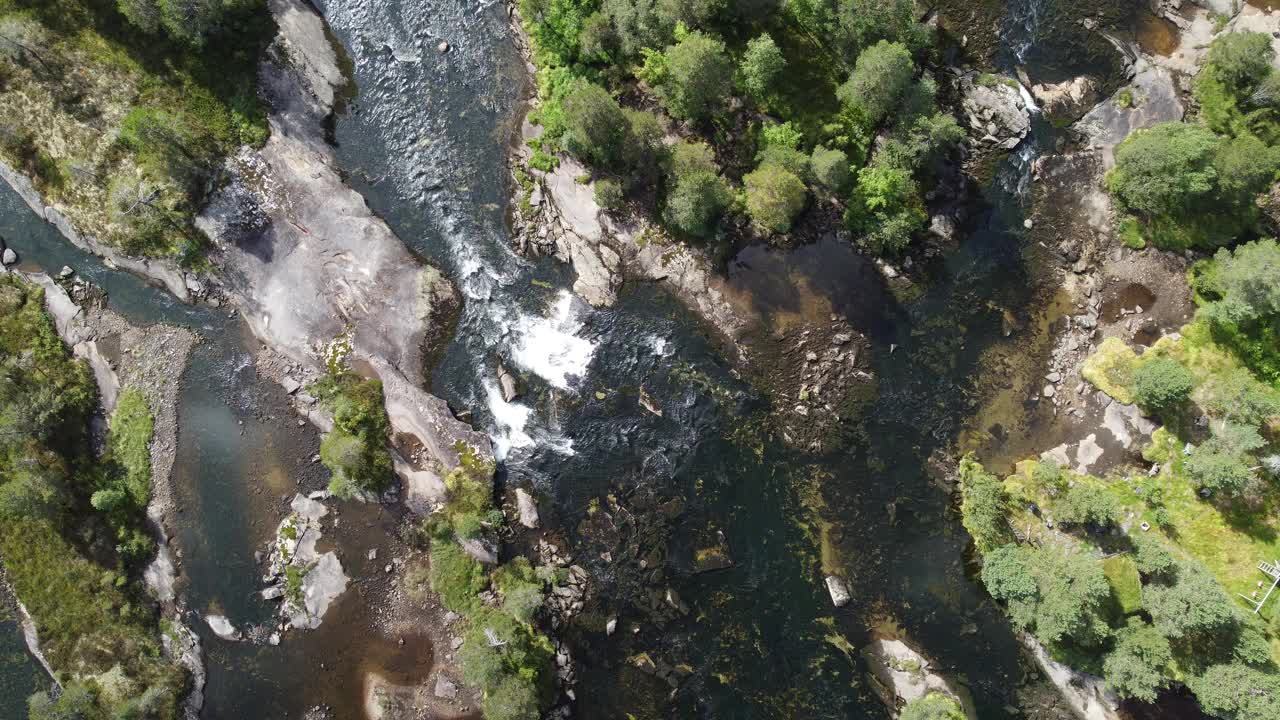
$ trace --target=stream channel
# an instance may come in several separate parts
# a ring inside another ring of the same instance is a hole
[[[970,690],[980,718],[1005,718],[1022,671],[1016,642],[1003,617],[965,570],[965,534],[951,505],[950,492],[926,468],[933,452],[948,449],[977,400],[978,359],[1002,338],[1000,309],[1032,303],[1038,260],[1023,240],[1021,186],[1029,153],[1011,155],[954,250],[930,266],[927,290],[906,302],[896,299],[869,261],[833,238],[789,251],[747,247],[727,268],[733,284],[770,316],[788,314],[819,321],[838,312],[871,338],[878,393],[853,444],[828,458],[789,451],[766,431],[767,400],[737,377],[716,345],[680,303],[653,286],[628,286],[614,308],[593,310],[567,293],[572,272],[551,260],[526,261],[509,250],[505,159],[524,76],[501,3],[454,0],[316,0],[351,59],[358,93],[334,123],[333,137],[349,180],[412,250],[444,269],[467,299],[458,330],[433,374],[430,388],[491,433],[502,460],[499,481],[537,489],[545,524],[555,526],[601,590],[592,613],[620,617],[619,634],[569,630],[580,677],[576,717],[885,718],[856,651],[876,632],[903,633]],[[189,307],[71,247],[6,188],[0,189],[0,232],[30,266],[56,273],[64,263],[108,290],[111,306],[137,323],[169,322],[193,327],[202,336],[186,373],[179,414],[177,538],[189,606],[199,613],[224,613],[240,628],[271,620],[253,556],[271,536],[287,496],[325,485],[314,429],[298,427],[279,387],[258,376],[251,359],[252,337],[226,310]],[[291,631],[279,646],[221,642],[199,623],[209,667],[205,719],[299,718],[309,707],[328,704],[339,718],[359,718],[362,674],[373,668],[409,681],[426,679],[432,649],[387,647],[363,631],[377,603],[365,580],[382,572],[365,554],[397,529],[402,510],[349,503],[338,505],[342,530],[330,538],[354,582],[315,632]],[[634,518],[631,543],[657,561],[641,579],[594,551],[593,519],[610,496]],[[18,718],[34,667],[17,657],[13,623],[0,624],[0,715]],[[850,581],[853,601],[836,611],[823,584],[824,557],[837,559]],[[689,671],[677,693],[627,660],[641,653]],[[500,357],[519,372],[528,392],[513,404],[502,401],[492,370]],[[731,567],[696,573],[692,556],[711,534],[728,553]],[[645,594],[669,586],[688,605],[689,614],[654,614]],[[660,418],[638,405],[641,384],[665,412]]]

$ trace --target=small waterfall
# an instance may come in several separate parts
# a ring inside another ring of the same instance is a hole
[[[1047,5],[1054,0],[1010,0],[1003,38],[1006,45],[1019,65],[1025,64],[1027,54],[1037,42],[1042,21],[1046,14]]]

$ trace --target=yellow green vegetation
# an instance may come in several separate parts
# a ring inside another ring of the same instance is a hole
[[[464,617],[467,623],[460,655],[465,682],[484,692],[484,715],[491,720],[536,720],[552,698],[554,683],[550,662],[555,653],[551,641],[536,628],[533,620],[544,604],[546,588],[560,579],[555,569],[548,566],[535,568],[522,556],[491,571],[467,553],[455,540],[475,540],[498,531],[503,522],[502,512],[494,506],[492,495],[493,462],[480,459],[475,449],[460,441],[456,447],[460,463],[445,476],[449,494],[446,507],[425,519],[423,529],[430,542],[428,582],[444,607]],[[497,607],[484,604],[479,595],[490,588],[500,598]],[[409,589],[421,584],[421,572],[414,572]]]
[[[0,157],[29,177],[48,202],[64,212],[78,229],[130,254],[196,259],[205,240],[191,224],[202,205],[222,159],[243,144],[263,143],[267,135],[265,116],[256,94],[256,61],[275,31],[263,0],[223,0],[213,3],[184,0],[103,0],[0,0],[0,118]]]
[[[903,708],[899,720],[963,720],[966,716],[959,703],[945,694],[935,692],[908,702]]]
[[[157,620],[138,582],[142,512],[150,486],[146,447],[152,430],[145,402],[135,393],[125,392],[113,420],[106,464],[94,462],[87,429],[97,396],[89,371],[62,346],[44,309],[42,290],[9,275],[0,279],[0,459],[0,552],[9,582],[34,619],[43,651],[67,689],[56,701],[40,693],[31,699],[31,718],[85,717],[93,720],[121,717],[173,718],[187,679],[183,670],[163,657]],[[120,494],[119,507],[99,513],[89,499],[105,491]]]
[[[1269,239],[1219,252],[1212,261],[1200,263],[1191,274],[1199,309],[1195,320],[1177,335],[1163,338],[1140,356],[1117,339],[1107,340],[1085,364],[1085,378],[1118,401],[1133,402],[1163,423],[1142,453],[1152,465],[1099,478],[1066,471],[1050,460],[1025,462],[1001,482],[968,458],[961,465],[964,521],[984,558],[983,579],[994,598],[1004,603],[1015,624],[1033,633],[1065,663],[1100,674],[1121,694],[1148,700],[1173,681],[1186,683],[1209,714],[1231,720],[1280,714],[1280,597],[1273,597],[1257,614],[1251,598],[1260,600],[1273,580],[1258,570],[1259,563],[1280,561],[1280,396],[1276,384],[1276,321],[1280,316],[1280,249]]]
[[[330,492],[343,499],[384,491],[393,479],[393,468],[388,443],[390,424],[385,408],[381,381],[362,378],[350,370],[338,369],[312,384],[309,389],[334,416],[334,427],[322,440],[320,450],[321,460],[331,473]]]

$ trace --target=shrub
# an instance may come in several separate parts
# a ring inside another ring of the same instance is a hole
[[[1174,122],[1162,124],[1132,133],[1116,150],[1116,165],[1106,178],[1107,188],[1124,209],[1148,217],[1172,217],[1202,206],[1211,196],[1216,187],[1217,173],[1212,163],[1221,142],[1212,132],[1199,126]]]
[[[593,192],[594,201],[602,208],[608,211],[616,210],[622,207],[624,199],[622,187],[618,181],[611,179],[603,179],[596,182]]]
[[[580,38],[587,18],[595,4],[595,0],[520,0],[520,10],[533,45],[535,55],[542,65],[571,65],[577,58]]]
[[[852,176],[851,165],[847,155],[843,151],[820,146],[815,148],[810,158],[810,166],[813,177],[817,183],[833,193],[839,193],[847,188]]]
[[[807,190],[800,178],[780,165],[766,164],[744,177],[747,211],[757,226],[770,233],[785,233],[789,231],[795,218],[804,208],[807,197]]]
[[[999,481],[972,458],[966,457],[960,462],[959,475],[962,499],[961,508],[963,525],[973,538],[980,553],[987,553],[1014,540],[1006,519],[1007,497]]]
[[[1067,489],[1068,478],[1056,460],[1049,458],[1037,462],[1031,473],[1032,484],[1036,491],[1055,498]]]
[[[695,121],[704,121],[720,108],[727,96],[732,74],[732,68],[723,42],[698,32],[691,32],[681,41],[666,51],[666,66],[668,75],[661,91],[667,108],[674,116]]]
[[[860,115],[869,127],[879,126],[902,99],[911,85],[915,70],[910,51],[903,45],[882,40],[862,52],[857,59],[854,70],[849,79],[838,88],[837,95],[844,105]]]
[[[1180,363],[1170,357],[1157,357],[1138,365],[1133,374],[1133,395],[1137,403],[1145,409],[1159,414],[1173,410],[1188,400],[1195,386],[1194,376]]]
[[[1204,643],[1206,650],[1234,632],[1236,625],[1236,615],[1233,603],[1207,569],[1197,563],[1183,560],[1178,563],[1171,579],[1148,583],[1143,586],[1143,604],[1150,613],[1155,627],[1169,640]]]
[[[385,409],[381,381],[363,379],[349,371],[338,371],[313,384],[311,391],[334,416],[334,429],[321,440],[320,459],[331,472],[330,491],[339,498],[348,499],[362,492],[382,492],[393,478],[391,457],[387,446],[390,424]]]
[[[722,179],[708,173],[698,173],[679,179],[668,195],[665,216],[669,224],[681,233],[698,238],[706,238],[713,234],[719,219],[732,200],[729,190]]]
[[[966,716],[960,706],[953,698],[938,692],[933,692],[909,702],[903,708],[899,720],[965,720]]]
[[[602,0],[601,9],[611,20],[623,54],[630,56],[636,55],[643,48],[655,48],[663,46],[670,38],[675,24],[658,11],[659,0]]]
[[[1232,251],[1220,249],[1211,263],[1199,268],[1194,278],[1200,306],[1196,317],[1208,324],[1215,340],[1228,347],[1251,369],[1264,380],[1273,383],[1280,380],[1280,357],[1274,351],[1280,341],[1280,332],[1276,320],[1280,315],[1280,248],[1274,240],[1266,239],[1243,244]]]
[[[1215,492],[1221,491],[1231,494],[1237,494],[1249,485],[1253,478],[1253,453],[1266,445],[1254,427],[1233,423],[1223,423],[1215,428],[1213,436],[1193,452],[1185,461],[1186,472],[1193,482],[1200,488]]]
[[[486,718],[518,720],[538,720],[541,701],[548,679],[546,671],[554,650],[546,638],[533,632],[529,626],[504,613],[481,608],[470,618],[459,654],[465,683],[484,691],[484,714]]]
[[[859,170],[857,186],[847,212],[847,221],[851,228],[865,235],[874,252],[884,255],[898,254],[909,245],[915,233],[927,219],[918,185],[909,170],[889,165],[873,164]]]
[[[759,103],[764,103],[775,94],[776,84],[786,67],[786,60],[781,51],[767,32],[749,41],[743,56],[740,68],[744,86],[751,97]]]
[[[1204,711],[1223,720],[1252,720],[1265,717],[1280,717],[1280,676],[1273,672],[1265,672],[1240,663],[1212,665],[1201,676],[1189,678],[1188,683]]]

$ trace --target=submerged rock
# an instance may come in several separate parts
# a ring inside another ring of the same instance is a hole
[[[862,650],[862,654],[871,669],[874,689],[888,708],[895,711],[901,705],[934,693],[941,693],[957,700],[962,706],[966,705],[964,695],[947,679],[933,670],[931,662],[900,639],[876,639]],[[973,712],[966,707],[968,717],[974,717]]]
[[[828,575],[824,580],[834,606],[838,608],[843,607],[848,604],[851,599],[851,594],[845,582],[841,577],[834,575]]]

